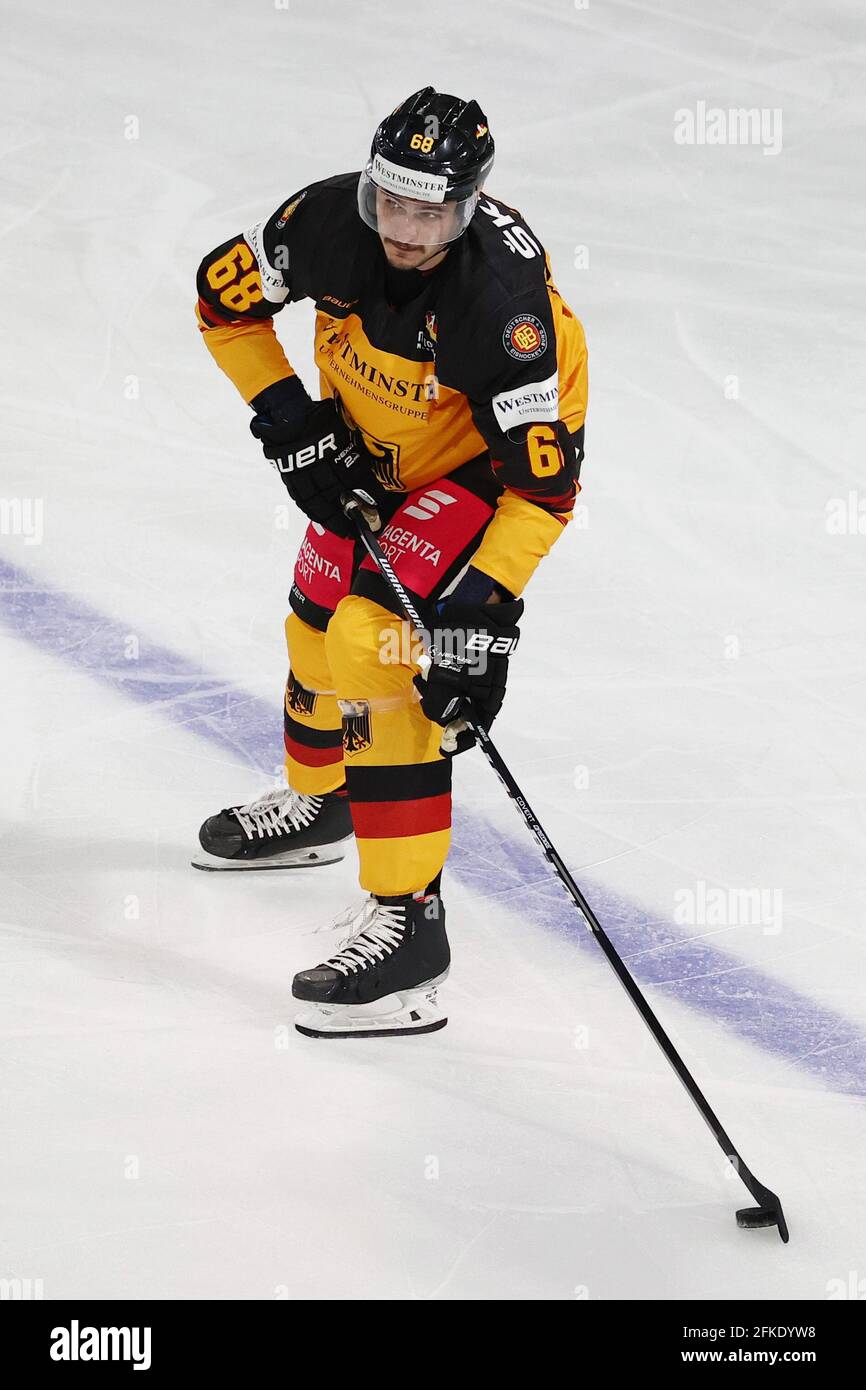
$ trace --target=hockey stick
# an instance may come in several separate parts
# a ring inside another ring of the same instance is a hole
[[[777,1225],[782,1242],[788,1243],[789,1233],[779,1197],[755,1178],[734,1145],[642,993],[538,819],[485,729],[469,715],[465,720],[494,771],[500,779],[553,869],[653,1036],[690,1096],[729,1162],[758,1205],[736,1211],[737,1225],[751,1229]],[[344,498],[345,514],[354,521],[364,547],[422,642],[425,635],[424,625],[411,600],[376,539],[368,519],[369,514],[357,498]],[[430,658],[425,652],[421,665],[425,673],[430,665]]]

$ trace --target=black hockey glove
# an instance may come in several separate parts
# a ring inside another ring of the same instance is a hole
[[[518,623],[524,611],[524,601],[516,599],[496,604],[446,603],[438,619],[431,652],[432,664],[426,676],[416,676],[414,683],[420,694],[423,713],[433,722],[446,727],[469,712],[486,731],[500,710],[504,698],[510,657],[516,649],[519,637]],[[443,751],[461,752],[473,746],[476,740],[468,729],[458,733],[455,748],[443,747]]]
[[[265,405],[267,413],[259,411],[250,423],[251,433],[262,442],[265,456],[273,463],[293,501],[311,520],[344,537],[355,536],[355,526],[346,518],[341,505],[341,496],[351,494],[359,495],[365,504],[374,509],[385,497],[372,472],[372,458],[345,424],[332,398],[313,403],[306,395],[307,406],[301,411],[302,403],[294,391],[293,400],[284,395],[281,402],[267,402],[268,392],[263,392],[251,402],[255,408]]]
[[[278,381],[259,393],[250,403],[255,415],[267,417],[273,427],[271,438],[272,442],[291,442],[302,432],[309,413],[315,404],[296,375]]]

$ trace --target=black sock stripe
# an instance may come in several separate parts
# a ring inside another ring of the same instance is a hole
[[[306,747],[321,749],[332,749],[342,745],[342,726],[334,730],[320,730],[312,728],[293,719],[288,713],[284,710],[284,725],[285,733],[291,737],[294,741]]]
[[[382,801],[406,801],[448,794],[451,789],[451,759],[445,758],[432,763],[388,766],[346,766],[346,777],[350,800],[357,802]]]

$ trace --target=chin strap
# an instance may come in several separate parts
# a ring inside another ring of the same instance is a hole
[[[443,243],[438,246],[437,250],[433,252],[430,256],[413,268],[419,271],[423,271],[424,266],[441,254],[444,249],[446,256],[451,243]]]

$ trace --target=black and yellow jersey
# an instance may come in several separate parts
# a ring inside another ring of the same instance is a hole
[[[294,373],[273,330],[273,318],[288,302],[311,298],[316,308],[315,351],[322,395],[334,395],[376,459],[379,479],[387,488],[406,492],[438,479],[486,451],[502,490],[495,515],[471,563],[517,595],[570,518],[577,486],[587,399],[587,356],[582,326],[556,290],[546,252],[518,212],[483,192],[467,230],[433,271],[392,271],[376,234],[358,215],[356,172],[314,183],[294,194],[266,221],[220,245],[203,260],[198,273],[198,319],[209,351],[247,401]]]

